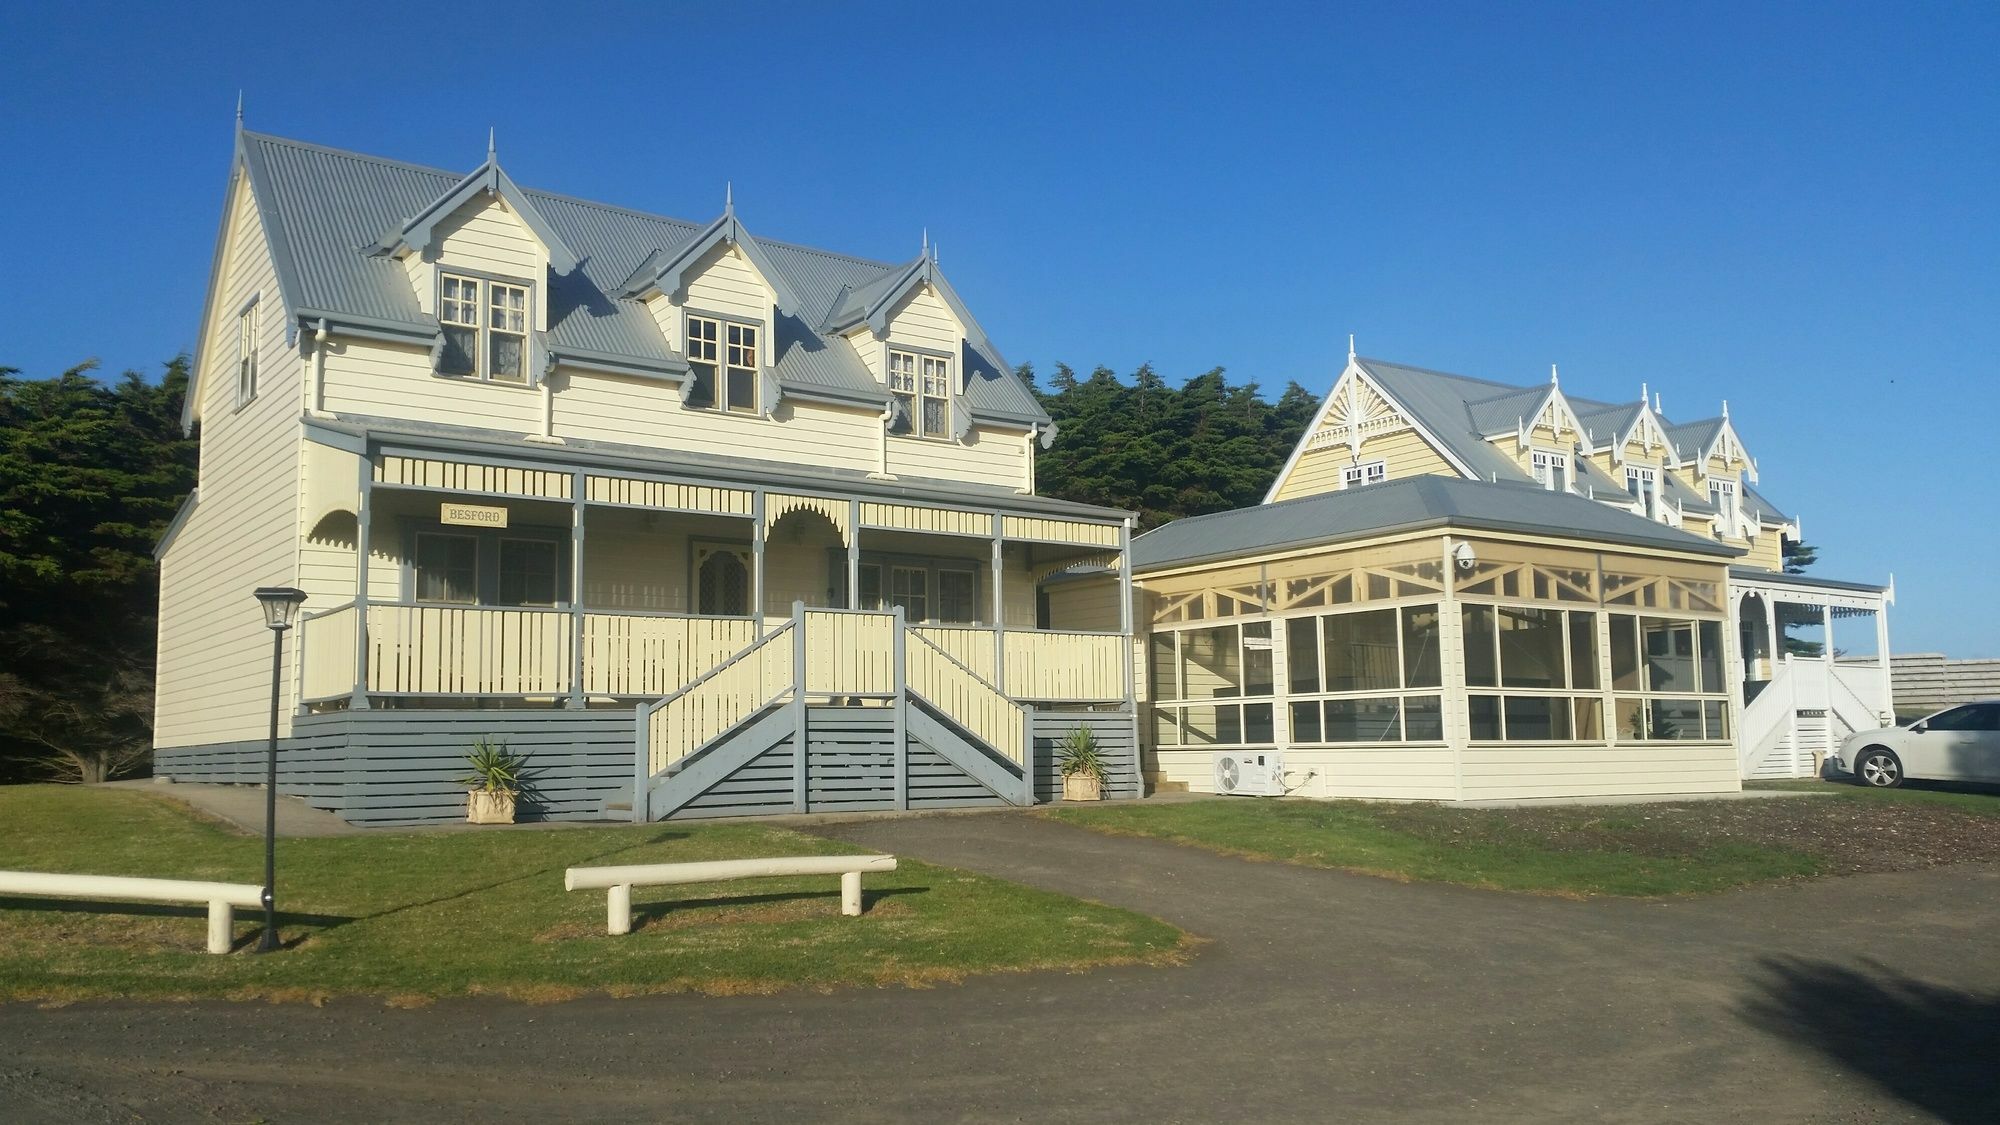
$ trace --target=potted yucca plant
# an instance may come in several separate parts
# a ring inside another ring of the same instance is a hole
[[[466,759],[472,772],[461,781],[468,787],[467,806],[467,821],[474,824],[511,824],[515,822],[516,799],[522,787],[523,758],[507,750],[504,743],[486,739],[475,741]]]
[[[1058,762],[1063,781],[1063,800],[1068,801],[1102,801],[1106,772],[1094,733],[1088,727],[1078,726],[1069,731],[1060,744]]]

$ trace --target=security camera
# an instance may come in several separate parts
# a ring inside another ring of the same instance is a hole
[[[1452,557],[1458,569],[1463,572],[1470,572],[1478,563],[1477,555],[1469,543],[1461,542],[1452,550]]]

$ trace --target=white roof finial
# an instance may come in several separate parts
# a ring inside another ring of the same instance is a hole
[[[1351,362],[1356,358],[1355,337],[1353,333],[1349,333],[1349,345],[1348,357]]]
[[[725,212],[733,212],[733,181],[725,181]]]
[[[1663,415],[1663,407],[1661,403],[1661,397],[1659,392],[1654,392],[1653,403],[1653,410],[1656,415]]]
[[[928,229],[926,225],[922,230],[922,239],[920,251],[920,257],[928,259],[930,255],[930,241],[928,237]]]
[[[1642,381],[1642,386],[1641,403],[1643,407],[1649,405],[1651,394],[1648,382]]]
[[[235,115],[236,126],[240,129],[243,123],[244,115],[244,96],[243,91],[239,89],[236,102]]]
[[[1722,416],[1725,420],[1729,418],[1729,411],[1728,400],[1724,399],[1722,402]]]
[[[1551,364],[1551,385],[1559,385],[1559,380],[1557,364],[1553,362]]]
[[[496,131],[493,126],[489,126],[489,138],[487,158],[489,162],[495,161],[497,148],[496,141]]]

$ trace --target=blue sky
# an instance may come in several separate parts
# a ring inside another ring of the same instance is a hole
[[[1897,581],[1896,649],[2000,657],[2000,513],[1983,475],[2000,418],[2000,227],[1993,216],[2000,179],[2000,7],[1984,4],[1117,6],[1074,2],[1057,5],[679,5],[455,8],[450,23],[404,5],[364,8],[10,6],[0,17],[0,242],[12,263],[0,286],[0,363],[42,376],[94,355],[111,371],[155,366],[192,342],[228,168],[233,101],[243,89],[252,129],[468,170],[497,126],[502,160],[522,183],[696,220],[713,217],[731,180],[741,215],[758,234],[901,261],[929,227],[947,270],[1011,360],[1128,370],[1147,360],[1176,380],[1221,364],[1237,378],[1326,389],[1354,332],[1364,353],[1497,379],[1542,379],[1553,360],[1573,394],[1627,400],[1648,382],[1678,419],[1712,415],[1726,397],[1773,500],[1800,516],[1828,576]]]

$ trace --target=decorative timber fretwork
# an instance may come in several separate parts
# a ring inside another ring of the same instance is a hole
[[[850,524],[850,506],[848,502],[828,498],[792,494],[770,493],[765,498],[764,517],[765,529],[767,533],[785,516],[794,512],[807,511],[817,513],[825,517],[839,533],[843,545],[851,541],[853,530]]]
[[[586,478],[586,500],[597,503],[744,516],[752,515],[754,497],[749,490],[684,484],[623,477],[591,475]]]
[[[1368,383],[1350,371],[1330,398],[1325,418],[1319,428],[1307,439],[1306,448],[1310,450],[1345,444],[1356,457],[1367,438],[1413,429],[1411,422]]]
[[[1586,439],[1581,423],[1559,388],[1551,385],[1547,399],[1532,420],[1521,419],[1515,436],[1519,452],[1526,452],[1533,446],[1537,432],[1546,432],[1553,441],[1560,443],[1566,434],[1574,442],[1580,442]]]
[[[567,471],[551,471],[385,454],[374,463],[373,479],[379,484],[548,499],[572,499],[573,475]]]
[[[881,529],[988,537],[992,530],[992,515],[965,509],[937,508],[865,501],[860,504],[860,519],[864,527]]]
[[[1657,574],[1621,573],[1607,570],[1603,576],[1604,590],[1603,604],[1607,606],[1624,606],[1715,613],[1723,612],[1721,583],[1706,579]]]
[[[1114,550],[1085,555],[1037,566],[1033,571],[1034,580],[1038,583],[1058,573],[1087,568],[1100,568],[1116,571],[1122,564],[1120,553]]]
[[[1103,547],[1115,547],[1119,542],[1121,527],[1114,524],[1096,524],[1067,520],[1009,515],[1003,518],[1002,534],[1008,539],[1051,542]]]

